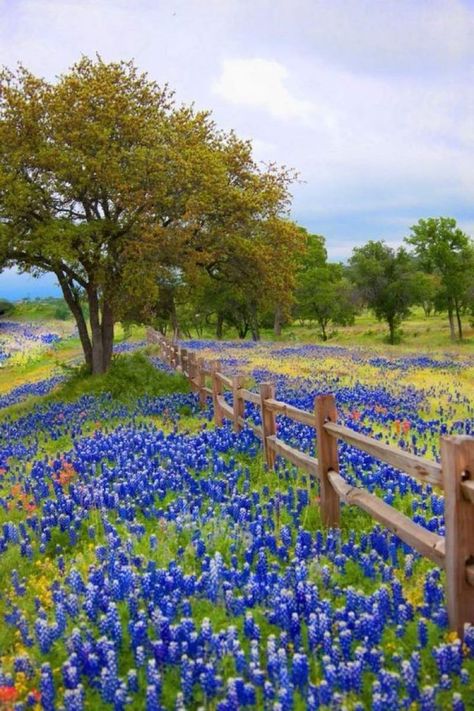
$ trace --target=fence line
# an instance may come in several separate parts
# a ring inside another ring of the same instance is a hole
[[[474,623],[474,436],[441,436],[441,464],[411,454],[398,447],[386,444],[337,423],[336,403],[333,395],[316,396],[313,414],[276,399],[274,383],[261,383],[258,394],[243,387],[245,379],[241,374],[231,377],[222,374],[220,362],[206,363],[193,352],[183,348],[149,328],[146,340],[159,346],[163,360],[189,379],[193,391],[198,393],[201,407],[205,406],[207,398],[212,398],[215,424],[220,426],[225,418],[231,421],[236,432],[247,426],[261,439],[267,466],[274,468],[277,455],[318,478],[320,485],[320,507],[323,524],[328,527],[339,527],[341,501],[359,507],[410,546],[445,570],[447,607],[450,627],[463,637],[465,623]],[[339,473],[338,448],[339,439],[404,472],[422,482],[443,488],[445,500],[445,536],[431,532],[366,490],[349,485]],[[285,443],[277,436],[277,418],[280,414],[315,429],[318,458],[313,457]],[[261,412],[261,427],[244,418],[245,401],[257,405]],[[224,398],[225,390],[232,391],[232,406]]]

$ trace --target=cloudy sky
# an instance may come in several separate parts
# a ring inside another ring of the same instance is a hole
[[[145,0],[0,0],[0,63],[12,67],[20,60],[34,72],[50,79],[63,72],[82,54],[100,53],[105,60],[132,59],[160,83],[167,83],[175,90],[177,100],[212,109],[217,124],[253,141],[255,156],[262,161],[275,161],[297,169],[302,181],[294,187],[293,218],[312,231],[326,235],[330,258],[346,259],[354,246],[370,239],[383,239],[396,246],[420,217],[446,215],[455,217],[467,232],[474,234],[474,0]],[[10,274],[0,276],[0,296],[48,293],[53,289],[51,279],[39,284]]]

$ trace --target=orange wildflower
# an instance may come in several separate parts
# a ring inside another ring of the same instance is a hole
[[[72,463],[63,460],[61,469],[54,477],[57,482],[62,486],[66,485],[73,479],[76,474],[76,471]]]
[[[4,703],[11,702],[15,701],[18,695],[18,691],[15,687],[7,686],[0,686],[0,703]]]

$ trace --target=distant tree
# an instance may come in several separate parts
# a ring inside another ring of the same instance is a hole
[[[254,341],[259,339],[262,319],[279,308],[282,319],[288,314],[292,303],[298,257],[304,249],[306,237],[304,232],[291,221],[275,217],[264,221],[255,226],[250,247],[243,240],[236,239],[226,258],[204,272],[200,272],[188,281],[187,299],[193,303],[194,314],[207,315],[214,313],[217,339],[222,337],[225,324],[235,328],[240,338],[244,338],[250,333]],[[190,312],[186,307],[179,312]]]
[[[306,235],[306,247],[299,260],[299,265],[298,278],[303,272],[320,267],[327,263],[327,253],[324,236],[317,234],[310,234],[303,230]]]
[[[474,326],[474,285],[468,289],[467,299],[468,301],[468,306],[471,326]]]
[[[328,337],[327,330],[329,324],[346,325],[354,321],[355,306],[352,297],[352,288],[344,273],[344,269],[341,264],[328,263],[324,238],[319,235],[309,235],[307,241],[307,249],[300,262],[300,267],[297,277],[297,285],[295,293],[296,303],[295,315],[299,318],[315,320],[319,326],[321,338],[326,341]]]
[[[422,269],[431,274],[438,276],[440,283],[440,287],[436,295],[436,301],[439,307],[447,310],[450,326],[451,338],[455,340],[457,327],[457,337],[462,341],[463,334],[461,314],[468,305],[470,291],[473,287],[474,281],[474,242],[457,226],[455,218],[438,217],[436,218],[420,219],[418,223],[411,228],[411,235],[405,239],[407,243],[412,246]]]
[[[395,251],[382,241],[369,241],[366,245],[354,249],[352,256],[349,261],[350,269],[350,277],[357,288],[364,302],[374,313],[377,318],[387,324],[389,329],[389,340],[391,344],[395,343],[397,330],[402,322],[409,314],[410,308],[418,299],[415,264],[413,260],[403,247]]]
[[[250,143],[217,129],[208,113],[174,105],[172,93],[138,72],[133,63],[110,63],[84,58],[54,83],[45,82],[21,67],[15,72],[0,72],[0,266],[15,266],[32,274],[54,273],[75,319],[87,364],[92,373],[106,372],[112,357],[114,325],[117,320],[147,320],[159,297],[160,277],[177,268],[187,283],[192,283],[199,271],[220,272],[235,252],[262,257],[255,239],[265,229],[260,226],[286,214],[289,202],[288,187],[294,175],[273,165],[260,169],[253,160]],[[89,326],[84,306],[89,310]]]
[[[0,299],[0,317],[3,317],[11,315],[14,311],[15,309],[15,305],[11,302],[5,299]]]
[[[61,300],[58,300],[55,306],[54,313],[54,318],[61,320],[68,320],[71,316],[71,312],[65,301]]]
[[[441,281],[438,275],[427,273],[423,271],[418,271],[417,278],[418,303],[423,309],[424,313],[427,318],[435,311],[439,302],[439,298],[441,287]]]
[[[156,303],[153,311],[155,323],[164,334],[167,332],[168,325],[171,327],[173,338],[179,338],[181,334],[180,320],[178,314],[178,305],[181,293],[185,290],[186,286],[182,270],[171,268],[161,272],[158,279],[158,291]]]
[[[299,260],[296,277],[295,300],[292,311],[292,315],[302,323],[307,319],[312,319],[305,308],[305,304],[308,299],[308,292],[311,288],[311,272],[325,266],[327,262],[327,251],[325,245],[325,239],[322,235],[314,234],[308,234],[305,229],[306,237],[306,247]]]

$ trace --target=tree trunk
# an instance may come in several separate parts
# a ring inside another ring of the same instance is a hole
[[[199,324],[195,324],[194,327],[196,332],[196,336],[199,338],[201,338],[202,337],[203,329]]]
[[[449,305],[448,308],[448,316],[450,328],[450,336],[451,340],[455,341],[456,339],[455,324],[454,326],[453,310],[451,305]]]
[[[245,324],[238,326],[237,331],[238,329],[238,335],[239,339],[245,339],[247,335],[249,328],[248,323],[245,323]]]
[[[254,303],[250,308],[250,327],[253,341],[260,341],[259,323],[258,325],[257,307]]]
[[[254,341],[258,341],[260,340],[260,336],[259,327],[257,323],[252,321],[251,326],[252,340]]]
[[[93,286],[87,287],[87,294],[91,332],[90,336],[78,292],[73,283],[61,272],[56,272],[64,297],[76,321],[87,368],[91,374],[104,374],[108,369],[112,360],[114,333],[114,317],[110,301],[105,298],[101,309],[99,302],[98,290]]]
[[[460,310],[459,303],[457,299],[455,299],[455,309],[458,328],[458,336],[460,341],[464,340],[463,339],[462,321],[461,320]]]
[[[87,290],[89,308],[90,316],[89,314],[92,336],[92,367],[91,371],[93,375],[99,375],[105,373],[109,369],[112,358],[114,333],[114,323],[113,312],[109,301],[105,295],[101,309],[99,301],[99,295],[96,287],[90,286]]]
[[[277,304],[275,311],[274,318],[274,335],[278,337],[281,336],[282,330],[282,312],[281,305]]]
[[[223,335],[223,331],[224,317],[222,313],[218,312],[217,314],[216,333],[216,338],[218,339],[222,339]]]
[[[392,319],[388,319],[389,333],[389,341],[391,345],[394,345],[395,341],[395,324],[393,320]]]
[[[432,308],[433,310],[433,304],[429,302],[423,302],[422,305],[425,317],[428,318],[431,316]]]
[[[174,300],[174,296],[171,296],[170,316],[173,333],[173,339],[175,340],[179,339],[180,335],[180,331],[178,319],[176,309],[176,305]]]
[[[89,309],[89,314],[92,337],[92,374],[95,375],[103,374],[105,372],[104,363],[104,347],[102,329],[100,321],[100,312],[98,292],[95,286],[90,286],[87,290]]]
[[[326,323],[325,323],[324,319],[321,319],[319,322],[320,327],[321,331],[322,339],[323,341],[327,341]]]
[[[102,321],[101,326],[103,349],[103,372],[106,372],[109,368],[112,360],[114,336],[114,321],[112,308],[109,301],[104,296],[104,303],[102,309]]]
[[[83,311],[78,294],[71,283],[64,274],[60,272],[55,272],[63,293],[65,300],[69,307],[75,319],[83,351],[87,369],[92,373],[92,345]]]

